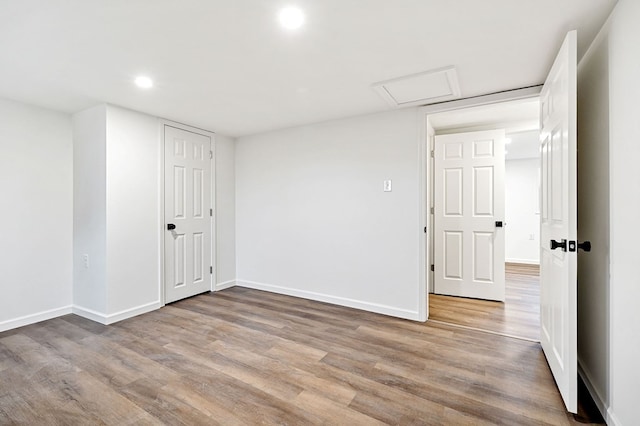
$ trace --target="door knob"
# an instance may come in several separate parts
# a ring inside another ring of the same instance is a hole
[[[176,229],[176,226],[177,225],[169,223],[171,224],[167,224],[167,230],[171,231],[172,230]]]
[[[550,240],[550,246],[551,250],[555,250],[559,248],[561,248],[565,253],[567,250],[567,240],[563,239],[559,242],[555,240],[551,239],[553,240]]]
[[[583,242],[578,242],[578,246],[577,244],[578,249],[581,249],[586,252],[590,252],[591,250],[591,245],[590,241],[585,241]]]
[[[506,223],[502,221],[495,221],[495,226],[498,228],[503,228],[501,227],[506,226]]]
[[[569,252],[575,252],[579,249],[583,249],[586,253],[591,251],[591,245],[590,241],[586,241],[581,243],[573,240],[572,240],[568,242],[569,246]]]

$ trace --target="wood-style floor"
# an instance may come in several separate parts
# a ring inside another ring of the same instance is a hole
[[[222,425],[289,424],[369,425],[378,424],[420,425],[495,424],[573,424],[573,417],[566,413],[538,343],[436,324],[412,322],[337,306],[246,289],[232,288],[221,292],[198,296],[110,326],[104,326],[70,315],[0,334],[0,424],[57,425],[92,424],[191,424]]]
[[[539,313],[540,294],[539,275],[539,266],[506,263],[506,299],[504,303],[431,294],[429,296],[429,319],[435,320],[529,339],[539,341],[540,320]]]

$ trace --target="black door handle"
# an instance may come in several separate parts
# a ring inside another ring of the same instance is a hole
[[[171,224],[167,224],[167,230],[171,231],[172,230],[176,229],[176,226],[177,225],[169,223]]]
[[[591,250],[591,245],[590,241],[585,241],[581,243],[579,241],[577,246],[579,250],[580,249],[581,249],[586,252],[590,252]]]
[[[561,242],[559,242],[555,240],[550,240],[550,246],[551,250],[554,250],[560,248],[565,252],[567,251],[567,241],[566,239],[562,239]]]
[[[495,225],[497,228],[501,228],[507,224],[502,221],[495,221]]]

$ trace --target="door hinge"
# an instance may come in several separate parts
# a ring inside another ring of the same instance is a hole
[[[424,233],[427,233],[427,228],[425,225],[424,229]]]
[[[433,158],[434,158],[434,150],[431,150],[430,153],[430,157]]]
[[[210,151],[209,154],[209,158],[212,159],[213,159],[213,151]]]
[[[213,217],[213,210],[211,207],[210,212],[210,217]]]
[[[210,274],[213,274],[213,268],[214,267],[210,266]]]
[[[430,210],[430,212],[433,216],[434,212],[434,207],[431,207]]]
[[[433,273],[434,269],[434,265],[432,263],[430,266],[430,269]]]

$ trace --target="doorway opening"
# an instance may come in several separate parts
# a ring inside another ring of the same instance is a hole
[[[443,219],[437,208],[443,208],[442,201],[436,203],[437,192],[445,186],[433,172],[442,169],[436,162],[440,160],[436,154],[432,157],[430,167],[430,204],[433,208],[430,217],[432,234],[429,240],[429,264],[434,266],[429,278],[429,320],[535,341],[540,341],[540,285],[539,281],[540,203],[539,97],[535,96],[529,98],[432,114],[427,116],[427,131],[430,150],[436,150],[436,144],[445,139],[443,135],[470,135],[474,132],[481,136],[487,131],[504,130],[505,138],[496,142],[504,149],[504,172],[495,174],[501,182],[497,182],[496,192],[503,191],[504,205],[495,207],[504,211],[493,212],[492,221],[499,219],[504,227],[489,231],[477,230],[476,234],[489,235],[493,244],[502,244],[503,249],[494,252],[495,261],[501,268],[493,269],[503,275],[497,282],[504,277],[504,301],[492,301],[476,292],[453,294],[442,291],[446,286],[439,286],[437,272],[456,264],[456,260],[448,261],[441,256],[433,256],[443,250],[434,243],[437,238],[433,234],[444,231],[437,221]],[[475,180],[470,180],[470,191],[477,192]],[[474,197],[486,196],[475,192]],[[476,257],[477,252],[469,250]]]

